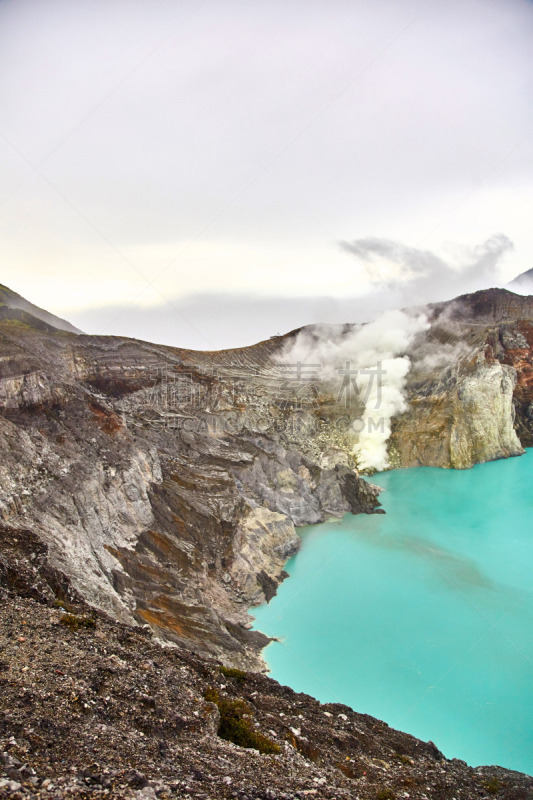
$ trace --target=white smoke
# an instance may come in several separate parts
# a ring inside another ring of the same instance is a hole
[[[415,336],[430,326],[424,314],[413,316],[400,311],[387,311],[374,321],[346,332],[340,326],[320,326],[300,332],[294,342],[286,347],[278,357],[276,361],[320,365],[320,376],[339,389],[343,381],[349,383],[355,373],[360,398],[364,399],[364,409],[360,418],[354,422],[353,430],[359,437],[354,449],[361,470],[382,470],[389,466],[387,444],[391,431],[391,420],[393,416],[407,409],[404,393],[406,380],[410,367],[410,360],[406,353]]]

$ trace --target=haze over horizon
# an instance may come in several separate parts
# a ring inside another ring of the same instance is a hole
[[[2,284],[90,333],[121,334],[178,346],[207,349],[242,345],[313,322],[364,321],[385,309],[447,299],[462,293],[505,284],[533,265],[529,212],[533,198],[532,119],[533,3],[526,0],[379,0],[375,3],[240,3],[235,0],[130,1],[2,0],[0,7],[0,97],[4,114],[0,128]]]

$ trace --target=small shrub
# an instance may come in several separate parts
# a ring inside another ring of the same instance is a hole
[[[377,791],[376,796],[375,795],[376,800],[396,800],[396,795],[393,790],[387,787],[385,787]]]
[[[61,624],[73,630],[79,630],[80,628],[93,629],[97,626],[94,619],[90,617],[82,617],[69,613],[65,613],[60,619]]]
[[[401,763],[406,764],[412,765],[413,763],[412,759],[408,756],[404,754],[396,754],[396,757]]]
[[[221,666],[219,668],[220,673],[226,677],[236,679],[238,683],[243,683],[246,679],[247,676],[245,671],[239,670],[239,669]]]
[[[76,608],[72,604],[65,600],[57,599],[53,601],[53,607],[61,609],[68,613],[73,614],[76,612]]]
[[[487,779],[483,781],[483,787],[487,792],[491,794],[495,794],[499,792],[503,788],[504,784],[496,777],[492,777]]]
[[[334,763],[334,766],[342,772],[347,778],[354,779],[360,777],[360,771],[358,771],[355,764],[351,761],[343,761]]]
[[[217,704],[220,714],[220,721],[218,731],[218,736],[239,746],[247,748],[253,748],[264,754],[276,754],[280,752],[280,746],[253,728],[251,720],[246,717],[251,714],[251,710],[247,703],[241,700],[221,697],[217,690],[211,687],[204,693],[205,700]]]
[[[285,737],[287,741],[307,759],[316,762],[319,760],[321,753],[316,747],[305,740],[296,736],[290,732],[288,732]]]

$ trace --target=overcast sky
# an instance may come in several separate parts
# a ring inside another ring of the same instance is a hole
[[[0,282],[90,332],[122,334],[201,349],[244,344],[311,322],[353,321],[371,317],[382,307],[442,299],[489,285],[500,285],[533,266],[532,214],[533,202],[533,3],[524,0],[171,0],[0,0],[0,243],[3,267]]]

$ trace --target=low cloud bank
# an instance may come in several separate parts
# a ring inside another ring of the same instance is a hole
[[[450,299],[456,296],[486,288],[501,287],[503,280],[501,269],[504,256],[514,249],[510,238],[502,234],[495,234],[477,247],[461,249],[454,257],[446,259],[431,251],[409,246],[397,241],[385,238],[369,237],[339,242],[341,250],[355,257],[366,279],[374,285],[374,292],[370,293],[370,300],[374,294],[389,306],[403,307]]]

